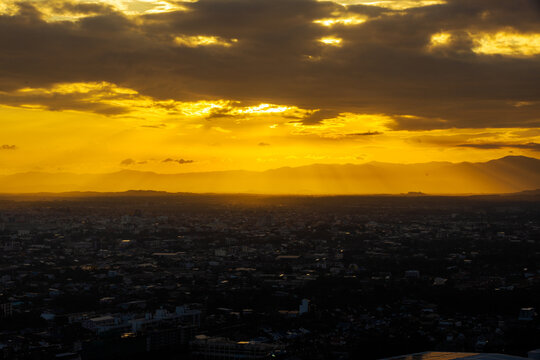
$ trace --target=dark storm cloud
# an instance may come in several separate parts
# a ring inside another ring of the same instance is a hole
[[[161,99],[194,100],[219,98],[237,100],[247,104],[262,102],[293,105],[308,109],[322,109],[301,122],[315,124],[329,117],[346,112],[385,114],[395,117],[395,129],[425,129],[463,127],[540,127],[540,106],[514,106],[520,102],[536,102],[540,100],[540,56],[517,58],[473,54],[468,32],[496,31],[507,28],[526,33],[540,33],[540,9],[537,0],[450,0],[447,4],[413,9],[400,12],[366,6],[351,6],[347,9],[334,3],[303,0],[202,0],[195,3],[182,3],[190,10],[129,18],[105,6],[84,7],[71,2],[54,2],[63,12],[96,14],[74,22],[46,22],[37,9],[28,3],[21,3],[19,13],[13,16],[0,15],[0,91],[8,92],[23,87],[44,87],[59,82],[105,81],[134,89],[145,95]],[[197,35],[216,36],[226,40],[239,39],[231,46],[180,46],[174,42],[175,36],[193,36]],[[367,15],[371,19],[362,25],[325,27],[312,22],[317,19],[330,17],[336,13]],[[453,40],[443,51],[427,51],[431,35],[441,31],[453,33]],[[344,39],[340,47],[322,45],[317,39],[332,35]],[[121,108],[89,109],[101,113],[127,111]],[[21,102],[4,94],[0,101],[16,105]],[[51,99],[40,99],[50,107]],[[216,112],[211,117],[224,116]]]

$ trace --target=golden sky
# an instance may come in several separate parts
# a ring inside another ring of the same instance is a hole
[[[317,163],[334,164],[378,162],[413,163],[436,161],[484,161],[512,154],[539,157],[540,141],[540,4],[533,0],[364,1],[256,0],[215,0],[181,1],[129,0],[89,1],[37,0],[3,1],[0,9],[0,175],[31,171],[90,173],[114,172],[122,169],[174,173],[238,169],[260,170]]]

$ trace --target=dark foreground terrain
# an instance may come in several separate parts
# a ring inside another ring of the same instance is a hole
[[[540,320],[536,313],[540,306],[540,199],[537,191],[509,196],[461,197],[402,196],[332,197],[276,197],[244,195],[201,195],[132,192],[120,194],[8,195],[0,196],[0,359],[176,359],[207,358],[358,359],[372,359],[427,350],[494,352],[521,355],[540,347]]]

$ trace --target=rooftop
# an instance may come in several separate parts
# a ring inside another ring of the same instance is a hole
[[[425,352],[421,353],[397,356],[385,360],[455,360],[459,359],[468,360],[522,360],[527,358],[515,356],[501,354],[487,353],[471,353],[449,352]]]

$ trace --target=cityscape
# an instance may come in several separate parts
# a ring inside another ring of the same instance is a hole
[[[540,360],[540,0],[0,0],[0,360]]]
[[[0,355],[2,359],[267,359],[376,359],[427,351],[499,353],[523,356],[539,347],[540,270],[538,266],[540,221],[537,192],[504,196],[437,197],[415,194],[395,196],[295,197],[280,196],[171,194],[155,192],[132,192],[115,194],[5,195],[0,202],[1,290]]]

